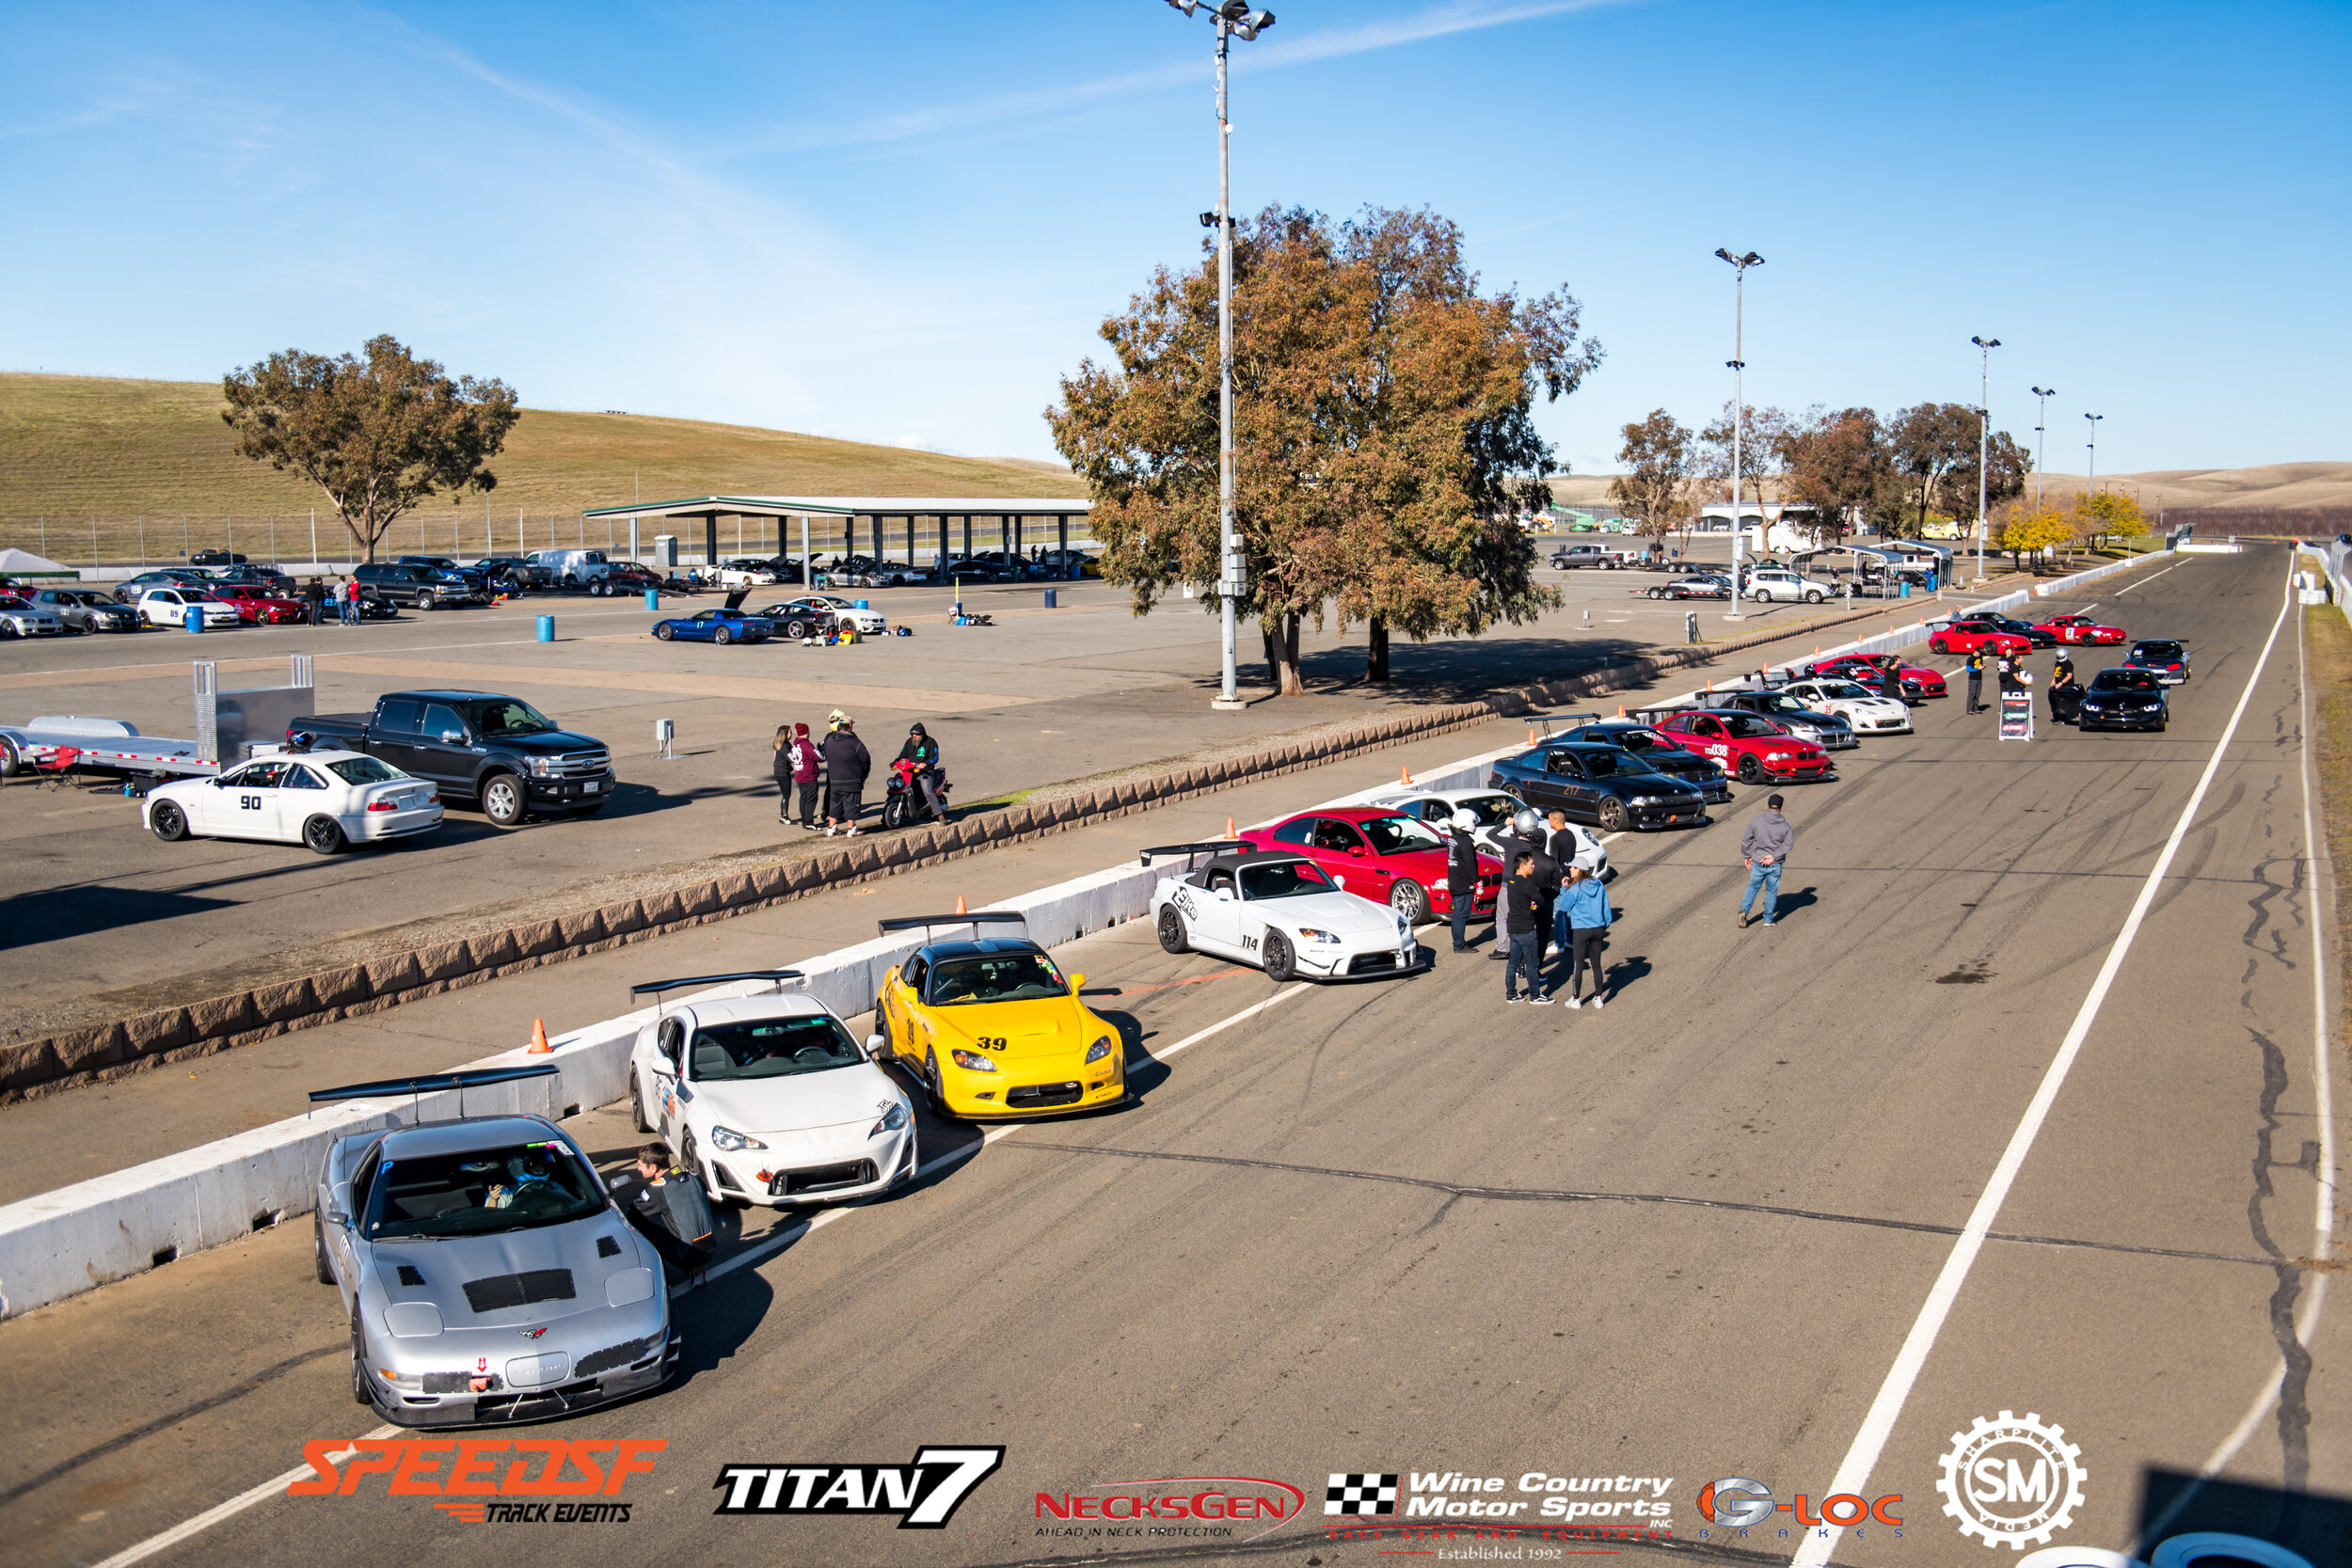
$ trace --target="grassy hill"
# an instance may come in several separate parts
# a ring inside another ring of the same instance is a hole
[[[113,542],[142,514],[153,530],[183,514],[210,520],[215,535],[225,514],[237,517],[239,533],[266,516],[303,518],[322,499],[305,482],[234,455],[216,385],[0,372],[0,543],[32,547],[35,518],[46,515],[51,541],[80,539],[65,559],[87,559],[87,516],[99,515],[103,545]],[[1079,496],[1085,488],[1065,470],[1025,459],[970,459],[759,428],[646,416],[529,409],[492,467],[500,482],[487,503],[503,535],[521,513],[534,519],[575,518],[581,508],[713,493],[1004,496]],[[446,531],[450,509],[444,501],[424,508],[437,532]],[[479,520],[485,500],[469,497],[464,512]]]

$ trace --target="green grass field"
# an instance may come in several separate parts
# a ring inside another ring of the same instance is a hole
[[[0,372],[0,545],[31,549],[68,564],[172,560],[186,548],[223,545],[232,531],[237,550],[261,558],[274,531],[279,558],[309,558],[309,514],[325,499],[302,480],[234,455],[216,385]],[[588,507],[712,494],[1083,496],[1083,484],[1048,466],[969,459],[753,427],[644,416],[529,409],[491,467],[500,482],[490,497],[432,502],[397,522],[386,544],[393,549],[464,550],[604,543],[602,522],[583,530],[579,512]],[[319,523],[322,549],[333,556],[341,531],[329,511]],[[722,549],[734,548],[733,521],[722,521]]]

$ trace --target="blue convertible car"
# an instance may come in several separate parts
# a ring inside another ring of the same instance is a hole
[[[662,641],[681,640],[712,641],[723,645],[735,642],[755,642],[767,640],[774,633],[774,622],[763,616],[749,614],[736,609],[712,609],[686,617],[667,619],[656,623],[652,628],[653,636]]]

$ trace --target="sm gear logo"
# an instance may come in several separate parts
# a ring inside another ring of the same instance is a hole
[[[1852,1494],[1836,1494],[1823,1498],[1817,1514],[1807,1494],[1797,1494],[1788,1502],[1773,1502],[1771,1489],[1752,1478],[1733,1477],[1713,1481],[1702,1488],[1695,1502],[1700,1513],[1712,1526],[1740,1530],[1764,1527],[1778,1514],[1788,1515],[1791,1522],[1805,1527],[1836,1526],[1846,1528],[1874,1522],[1899,1529],[1904,1521],[1893,1509],[1903,1500],[1902,1494],[1889,1494],[1873,1500]]]

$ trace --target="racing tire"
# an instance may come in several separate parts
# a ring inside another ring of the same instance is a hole
[[[653,635],[659,640],[665,641],[673,641],[675,631],[667,622],[658,623],[653,631]]]
[[[151,815],[151,827],[156,837],[166,842],[180,842],[189,837],[187,821],[182,809],[170,800],[155,802]]]
[[[734,637],[730,628],[722,626],[714,629],[713,636],[713,641],[720,646],[729,645],[734,641]]]
[[[351,1321],[351,1392],[355,1403],[372,1407],[374,1402],[370,1384],[365,1371],[365,1355],[364,1338],[356,1308]]]
[[[889,1062],[896,1059],[895,1042],[892,1037],[886,1009],[882,998],[878,995],[873,1007],[874,1019],[873,1033],[882,1037],[882,1043],[876,1059],[881,1062]]]
[[[1948,655],[1949,649],[1945,639],[1939,636],[1931,639],[1929,645],[1931,653],[1938,655]]]
[[[631,1109],[631,1117],[635,1131],[640,1133],[650,1133],[656,1131],[645,1117],[640,1079],[636,1068],[632,1065],[629,1076],[629,1098]]]
[[[336,1283],[327,1256],[324,1242],[322,1218],[314,1209],[314,1270],[318,1283],[331,1286]]]
[[[14,777],[23,770],[22,759],[13,743],[0,736],[0,778]]]
[[[333,856],[347,847],[347,839],[340,825],[330,816],[321,814],[312,816],[304,824],[302,834],[304,846],[320,856]]]
[[[1629,820],[1627,807],[1622,800],[1612,797],[1603,799],[1598,809],[1598,822],[1603,831],[1613,834],[1626,831]]]
[[[527,805],[527,795],[518,778],[511,772],[493,772],[481,786],[481,804],[484,814],[495,827],[512,830],[522,822]]]
[[[1401,877],[1392,887],[1389,900],[1391,907],[1411,926],[1418,927],[1429,918],[1430,903],[1427,893],[1417,881]]]
[[[1295,958],[1287,938],[1279,932],[1269,931],[1265,937],[1263,951],[1263,969],[1267,977],[1278,984],[1287,982],[1295,976]]]
[[[1171,906],[1164,906],[1156,922],[1156,931],[1160,944],[1165,952],[1174,956],[1189,952],[1191,947],[1181,913]]]
[[[1761,763],[1753,753],[1740,757],[1738,772],[1742,783],[1752,785],[1758,785],[1765,782],[1764,770]]]

